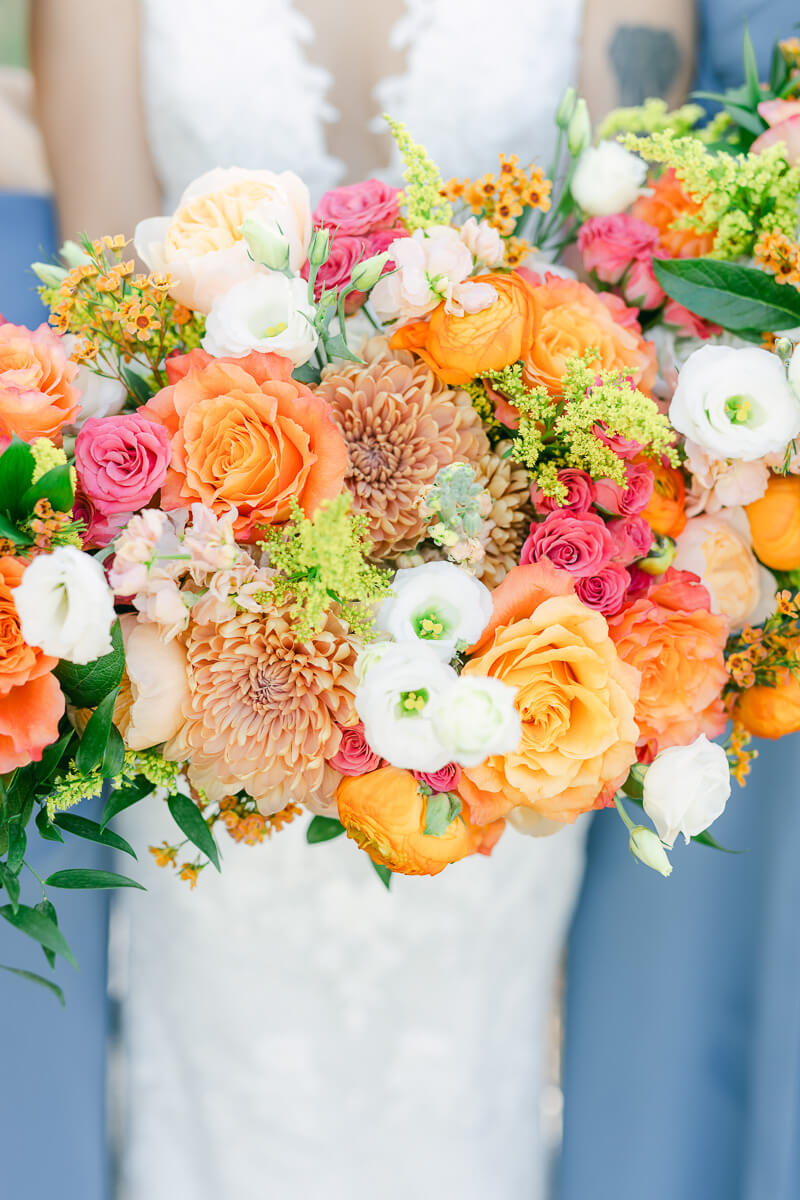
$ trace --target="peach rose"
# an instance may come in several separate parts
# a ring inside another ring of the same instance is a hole
[[[752,535],[754,550],[760,560],[767,566],[776,570],[787,571],[800,567],[800,475],[770,475],[765,494],[745,507]]]
[[[676,542],[676,552],[673,564],[677,570],[691,572],[699,577],[710,594],[712,611],[726,616],[732,631],[741,630],[746,624],[759,625],[774,611],[776,602],[776,586],[774,576],[758,563],[753,553],[747,520],[743,508],[727,508],[718,514],[707,514],[691,518]]]
[[[239,514],[234,526],[239,538],[256,537],[258,526],[287,520],[291,496],[307,514],[312,514],[323,500],[334,498],[342,489],[348,463],[345,443],[330,415],[328,403],[291,377],[292,362],[276,355],[253,352],[243,358],[213,358],[200,349],[167,361],[169,383],[140,410],[143,416],[165,425],[171,436],[171,463],[161,494],[161,506],[168,511],[201,502],[220,515],[235,507]]]
[[[503,831],[504,822],[500,821],[479,829],[471,824],[466,813],[454,819],[441,836],[425,833],[428,798],[411,772],[392,766],[386,766],[368,774],[343,778],[336,792],[340,819],[350,837],[376,862],[402,874],[419,875],[436,875],[451,863],[476,852],[489,853]]]
[[[75,419],[80,410],[80,393],[73,383],[78,374],[78,365],[70,361],[63,341],[44,323],[34,330],[0,321],[0,447],[5,447],[14,434],[27,443],[44,436],[60,444],[62,427]]]
[[[398,329],[391,340],[392,348],[408,349],[421,357],[445,383],[452,386],[465,384],[484,371],[499,370],[525,356],[535,336],[539,323],[539,312],[534,290],[517,272],[509,274],[492,274],[480,276],[479,282],[491,285],[497,293],[497,298],[490,306],[478,312],[458,316],[447,312],[444,304],[440,304],[431,314],[429,319],[413,322]]]
[[[756,685],[741,693],[736,702],[733,715],[738,723],[754,736],[773,740],[800,731],[800,683],[791,670],[786,670],[775,685]]]
[[[533,289],[541,312],[541,321],[538,333],[524,356],[526,382],[531,386],[544,385],[553,396],[561,396],[562,382],[568,360],[582,355],[592,346],[599,352],[597,367],[605,369],[620,369],[631,376],[636,386],[647,392],[655,382],[657,367],[655,347],[634,330],[618,323],[603,300],[586,285],[575,280],[548,274],[545,283]]]
[[[129,750],[142,750],[167,742],[176,735],[183,725],[183,703],[190,698],[186,649],[176,638],[164,643],[156,625],[138,621],[135,613],[127,613],[119,617],[125,652],[125,673],[114,711],[114,720]]]
[[[721,696],[727,677],[724,654],[728,628],[725,616],[711,613],[710,595],[695,575],[670,569],[648,592],[629,603],[618,615],[608,618],[610,632],[621,658],[640,672],[642,681],[635,717],[641,732],[641,747],[647,756],[670,746],[690,744],[701,732],[713,739],[726,725]]]
[[[64,696],[52,671],[58,660],[27,644],[22,637],[20,621],[11,591],[22,582],[25,566],[19,559],[0,557],[0,774],[41,759],[44,748],[57,739],[59,721],[65,710]]]
[[[682,472],[664,460],[647,458],[646,463],[654,477],[654,490],[648,502],[641,514],[647,521],[655,534],[675,538],[680,534],[686,525],[687,517],[685,509],[686,489]]]
[[[713,248],[715,236],[712,232],[702,233],[690,228],[675,227],[675,221],[684,216],[695,216],[700,210],[700,206],[687,195],[673,168],[667,168],[657,179],[648,181],[650,194],[639,197],[633,205],[632,212],[634,216],[655,228],[659,235],[659,248],[671,258],[686,257],[702,257],[710,253]]]
[[[492,676],[517,689],[516,705],[522,719],[522,739],[517,750],[464,770],[459,790],[469,806],[471,819],[478,825],[512,814],[517,807],[556,822],[573,822],[579,814],[593,808],[606,785],[622,783],[635,759],[639,732],[633,716],[639,685],[639,672],[622,662],[612,641],[605,618],[582,603],[574,593],[568,575],[545,564],[514,567],[493,593],[494,615],[478,643],[471,648],[464,674]]]

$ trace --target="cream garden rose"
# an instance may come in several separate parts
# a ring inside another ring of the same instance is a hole
[[[126,657],[125,676],[115,708],[114,719],[129,750],[143,750],[166,742],[177,734],[183,723],[183,703],[190,695],[185,647],[177,640],[163,642],[156,625],[138,620],[135,614],[128,613],[119,617]]]
[[[731,631],[738,631],[746,624],[759,624],[773,612],[776,604],[776,584],[774,576],[756,560],[752,547],[752,539],[747,517],[742,507],[730,507],[720,512],[691,518],[677,539],[673,566],[680,570],[690,571],[701,579],[711,598],[711,610],[726,615]]]
[[[28,567],[21,583],[13,592],[24,638],[31,645],[39,647],[48,655],[78,664],[91,662],[112,651],[111,628],[115,619],[113,596],[99,562],[90,555],[70,546],[56,548],[52,553],[38,556]]]
[[[680,832],[686,842],[703,831],[723,813],[731,793],[730,771],[726,754],[722,746],[701,735],[689,745],[669,748],[659,753],[645,774],[643,800],[644,810],[654,823],[662,842],[671,848]]]
[[[309,301],[307,283],[301,277],[289,278],[280,273],[269,271],[243,280],[215,299],[207,319],[203,348],[216,357],[244,357],[252,351],[276,353],[290,359],[295,367],[308,362],[317,346],[318,336],[314,326],[315,308]]]

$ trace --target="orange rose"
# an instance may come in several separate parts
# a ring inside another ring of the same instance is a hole
[[[501,369],[523,358],[534,338],[539,324],[538,308],[533,289],[518,273],[481,275],[480,282],[492,284],[498,294],[493,304],[477,313],[459,316],[446,312],[444,302],[434,310],[429,319],[414,322],[398,329],[391,340],[391,348],[411,350],[425,361],[445,383],[451,386],[465,384],[482,372]]]
[[[652,194],[639,197],[633,206],[632,212],[634,216],[657,229],[659,236],[659,248],[672,258],[701,257],[711,253],[716,236],[711,232],[703,233],[693,229],[675,227],[675,221],[684,216],[694,216],[700,211],[701,205],[691,200],[685,191],[673,168],[668,168],[656,179],[651,179],[647,182]]]
[[[47,437],[60,444],[62,427],[74,419],[80,410],[79,391],[71,385],[79,370],[77,364],[70,362],[63,342],[44,324],[32,331],[22,326],[0,323],[0,443],[6,445],[14,434],[28,442],[40,437]]]
[[[420,875],[436,875],[451,863],[476,852],[490,853],[505,824],[501,821],[477,830],[469,821],[466,814],[454,819],[441,836],[425,833],[428,798],[411,772],[388,765],[369,774],[343,778],[336,792],[340,819],[348,834],[377,863],[403,874]]]
[[[769,479],[765,493],[762,497],[746,506],[746,510],[752,536],[753,548],[758,558],[767,566],[776,570],[789,571],[800,566],[800,475],[773,475]]]
[[[517,689],[516,705],[522,719],[522,739],[516,752],[491,757],[479,766],[464,769],[459,790],[468,803],[472,820],[479,825],[510,814],[515,821],[529,810],[552,821],[569,822],[594,806],[606,785],[622,783],[635,759],[638,729],[633,717],[640,675],[620,660],[602,615],[589,609],[575,596],[569,575],[543,563],[514,567],[493,593],[493,616],[464,669],[464,675],[490,675]]]
[[[701,733],[714,738],[726,725],[721,696],[727,676],[724,653],[728,627],[724,614],[711,614],[709,593],[694,575],[670,569],[645,595],[629,603],[618,615],[608,618],[610,632],[622,660],[641,671],[642,680],[636,714],[643,744],[648,753],[691,742]]]
[[[58,660],[27,644],[22,637],[19,619],[11,590],[22,582],[25,566],[20,560],[0,556],[0,774],[41,759],[44,748],[57,739],[59,721],[65,710],[64,697],[52,671]]]
[[[734,714],[736,720],[752,735],[773,740],[788,734],[800,731],[800,683],[792,671],[787,670],[782,675],[776,686],[756,685],[741,693],[735,705]]]
[[[656,535],[676,538],[685,528],[687,520],[685,509],[686,488],[682,472],[665,461],[647,458],[645,463],[654,475],[654,490],[648,503],[640,515],[646,519]]]
[[[167,362],[170,383],[141,409],[142,413],[167,427],[172,439],[171,465],[161,495],[162,507],[170,511],[200,501],[217,512],[227,512],[233,504],[238,510],[236,534],[245,539],[256,535],[257,526],[287,520],[293,495],[306,514],[312,514],[323,500],[334,498],[342,489],[348,463],[345,443],[331,417],[328,403],[291,378],[292,362],[273,354],[252,353],[242,358],[213,358],[200,349]]]
[[[615,320],[607,304],[588,286],[575,280],[549,275],[544,283],[533,289],[541,310],[541,321],[538,334],[524,357],[526,380],[530,386],[544,385],[553,396],[561,396],[562,382],[568,360],[582,355],[592,346],[599,352],[598,367],[605,369],[620,369],[631,376],[636,386],[648,392],[655,380],[657,368],[655,346],[643,339],[636,329],[624,327]]]

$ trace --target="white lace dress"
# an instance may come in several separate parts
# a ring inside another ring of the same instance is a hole
[[[400,1200],[541,1200],[545,1167],[540,1130],[546,1035],[558,959],[583,866],[583,823],[542,841],[507,832],[490,859],[480,856],[449,867],[437,880],[395,877],[387,894],[364,855],[345,839],[313,848],[304,844],[305,818],[258,849],[235,845],[222,833],[223,873],[205,870],[195,891],[150,863],[145,846],[176,833],[164,806],[151,797],[118,822],[140,852],[139,872],[150,891],[121,896],[118,910],[127,1096],[121,1166],[125,1200]],[[295,169],[317,195],[346,177],[346,168],[325,153],[326,73],[315,65],[309,24],[281,0],[226,0],[224,7],[191,0],[149,0],[143,6],[144,85],[154,155],[162,177],[167,211],[188,180],[216,164]],[[574,71],[580,0],[415,0],[392,34],[406,53],[407,72],[380,84],[375,107],[403,119],[449,173],[476,174],[494,167],[500,149],[545,162],[552,145],[551,112]]]

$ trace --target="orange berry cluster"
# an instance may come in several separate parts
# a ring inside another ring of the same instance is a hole
[[[485,174],[475,181],[453,178],[444,185],[441,194],[452,203],[462,202],[479,218],[485,219],[505,237],[513,236],[518,219],[526,208],[548,211],[552,185],[540,168],[532,164],[521,169],[517,155],[500,155],[500,168],[497,175]]]
[[[727,755],[732,777],[741,786],[745,786],[747,777],[751,770],[753,760],[758,757],[758,750],[748,748],[752,739],[752,735],[738,723],[734,722],[728,742]]]

